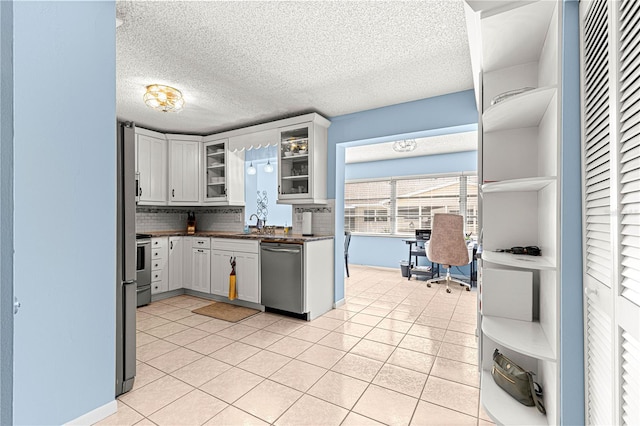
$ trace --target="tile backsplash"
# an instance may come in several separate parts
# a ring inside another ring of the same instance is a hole
[[[325,205],[296,205],[293,209],[293,234],[302,234],[302,212],[312,212],[312,232],[316,235],[333,235],[334,231],[335,219],[334,215],[335,207],[335,199],[329,199]]]
[[[242,232],[243,228],[244,208],[240,207],[233,208],[223,207],[216,208],[206,207],[181,207],[177,208],[165,207],[138,206],[136,210],[136,232],[142,233],[153,231],[170,231],[186,229],[187,212],[194,211],[196,215],[196,230],[205,231],[219,231]]]
[[[215,231],[242,232],[244,225],[244,207],[166,207],[138,206],[136,210],[136,232],[141,233],[155,231],[174,231],[186,229],[187,212],[194,211],[196,215],[196,231]],[[334,216],[335,206],[335,200],[331,199],[324,205],[295,205],[292,210],[292,230],[294,234],[302,234],[302,212],[312,212],[312,230],[315,235],[333,235],[335,220]]]

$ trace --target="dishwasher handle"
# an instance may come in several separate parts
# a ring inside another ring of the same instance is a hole
[[[300,253],[300,249],[296,248],[297,249],[280,248],[262,247],[261,249],[265,251],[274,252],[285,253],[289,253],[296,254]]]

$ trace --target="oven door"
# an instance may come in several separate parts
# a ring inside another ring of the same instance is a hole
[[[136,279],[138,287],[152,284],[151,283],[151,245],[150,240],[137,240],[136,272]]]

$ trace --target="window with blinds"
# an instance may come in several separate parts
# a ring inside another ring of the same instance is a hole
[[[374,181],[351,183],[345,185],[345,230],[356,232],[379,234],[391,234],[392,230],[390,221],[389,220],[392,195],[392,182],[389,180],[382,180],[378,181]]]
[[[428,176],[412,178],[397,178],[381,181],[347,182],[345,186],[345,231],[394,235],[415,235],[415,229],[431,229],[433,216],[437,213],[451,213],[464,215],[467,234],[478,235],[478,199],[477,176],[473,175],[455,176]]]
[[[621,278],[622,296],[640,307],[640,2],[629,0],[620,2],[620,95],[619,185],[620,189],[621,241]]]

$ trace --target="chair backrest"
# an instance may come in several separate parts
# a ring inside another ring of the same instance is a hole
[[[461,266],[465,265],[469,263],[469,254],[464,237],[463,216],[454,214],[435,214],[433,220],[431,237],[428,244],[427,255],[430,261],[444,265]]]
[[[351,232],[349,231],[345,231],[344,250],[344,254],[347,255],[348,253],[350,242],[351,236]]]

